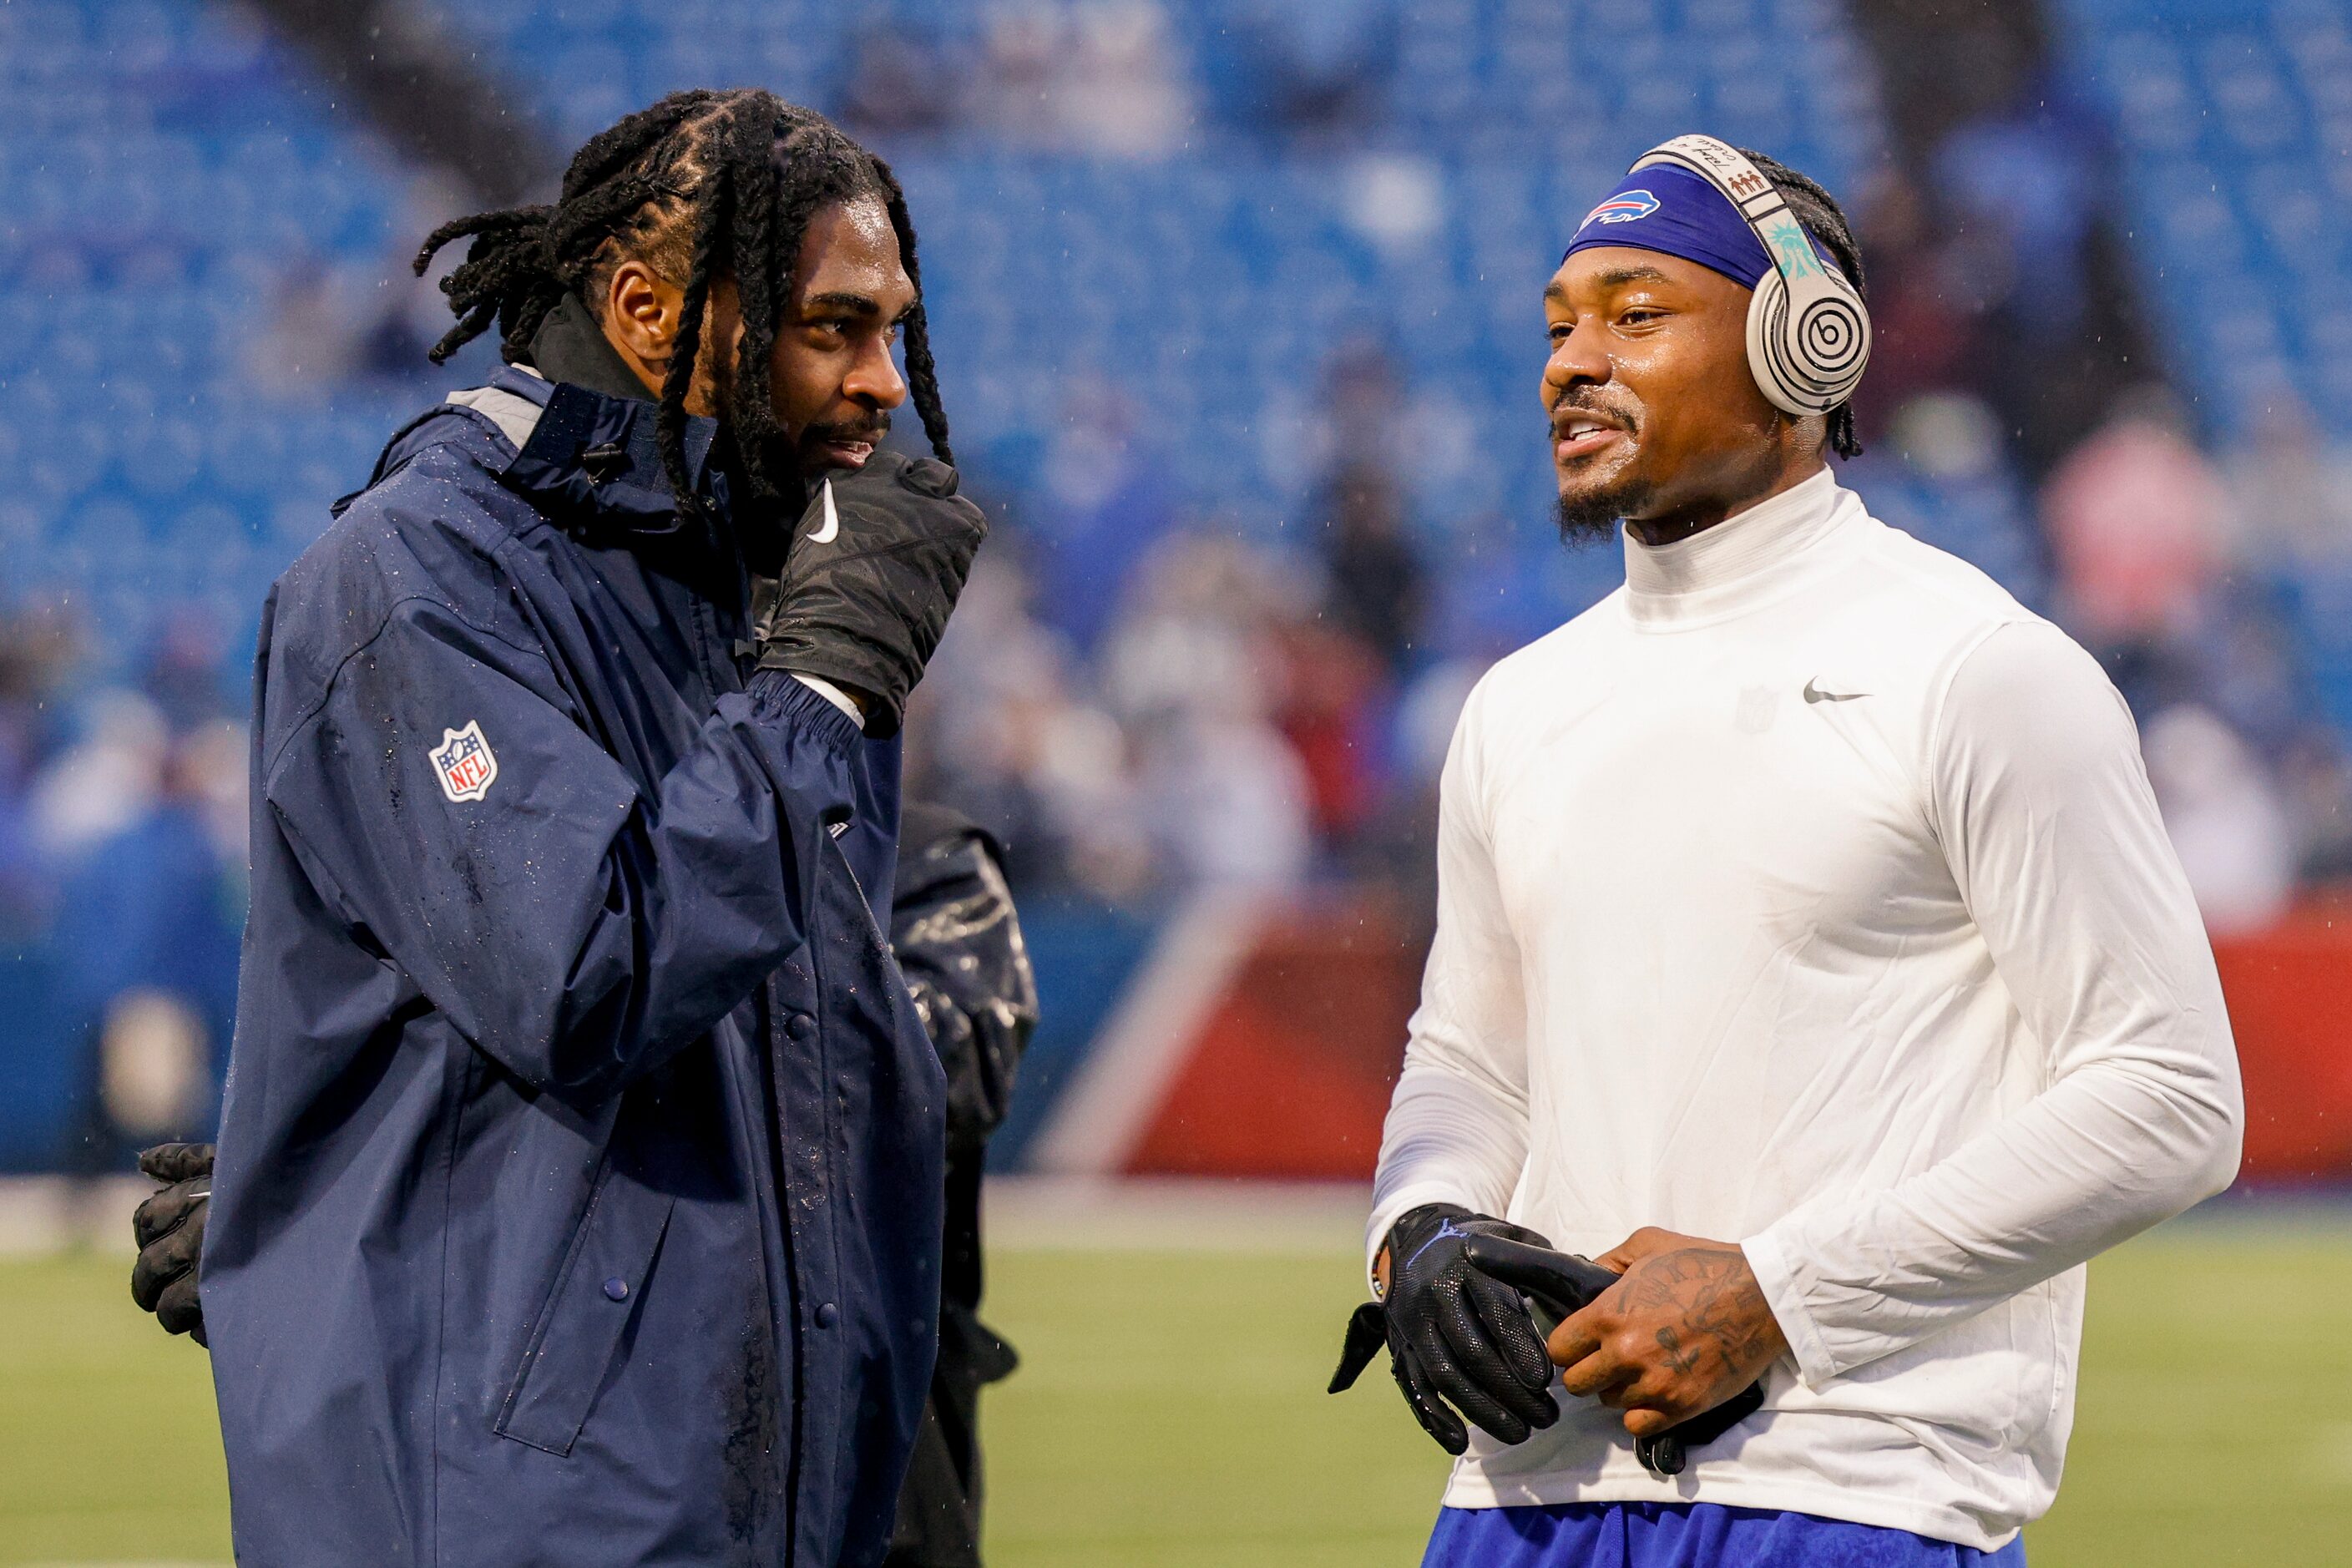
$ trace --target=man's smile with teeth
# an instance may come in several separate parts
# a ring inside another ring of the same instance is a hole
[[[1559,416],[1554,422],[1554,441],[1557,457],[1562,461],[1578,459],[1596,454],[1624,433],[1622,426],[1595,416],[1578,414]]]

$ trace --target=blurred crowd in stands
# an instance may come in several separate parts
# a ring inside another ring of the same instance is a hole
[[[1203,119],[1295,145],[1360,136],[1377,123],[1398,51],[1396,0],[1322,0],[1310,6],[1256,0],[1224,8],[1226,22],[1211,36],[1220,68],[1199,71],[1168,11],[1155,0],[1096,0],[1077,5],[1035,1],[987,7],[974,30],[946,29],[884,9],[872,13],[850,40],[850,62],[836,110],[845,126],[880,143],[971,132],[1012,149],[1147,157],[1176,151]]]
[[[2211,387],[2194,363],[2167,363],[2152,325],[2136,310],[2159,261],[2133,233],[2108,129],[2074,77],[2053,64],[2043,19],[2029,7],[1946,8],[1920,0],[1857,11],[1858,26],[1881,29],[1887,109],[1907,153],[1862,196],[1861,217],[1879,342],[1863,405],[1864,430],[1881,452],[1928,470],[1948,465],[1951,447],[1982,445],[2029,508],[2042,574],[1996,573],[2100,656],[2138,717],[2150,778],[2210,926],[2223,933],[2269,923],[2302,887],[2352,877],[2352,785],[2342,733],[2288,618],[2294,596],[2352,564],[2352,473],[2284,384],[2253,423],[2256,439],[2231,450],[2215,437],[2225,410],[2195,405]]]
[[[197,612],[167,616],[128,682],[90,687],[82,674],[100,628],[78,622],[68,605],[17,606],[0,619],[0,1005],[14,1039],[70,1042],[60,1066],[82,1080],[69,1085],[78,1122],[64,1149],[71,1163],[92,1171],[115,1167],[139,1141],[208,1124],[234,1012],[236,951],[245,911],[247,732],[232,702],[232,660],[218,621]]]

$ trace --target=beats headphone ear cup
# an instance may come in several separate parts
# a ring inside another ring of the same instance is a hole
[[[1847,399],[1861,378],[1869,355],[1871,331],[1867,312],[1857,297],[1838,283],[1819,279],[1793,295],[1783,274],[1776,267],[1759,280],[1748,313],[1746,336],[1749,364],[1758,386],[1776,407],[1799,417],[1823,414]]]
[[[1863,377],[1871,348],[1871,322],[1860,295],[1801,232],[1783,196],[1770,195],[1771,184],[1740,151],[1713,137],[1690,133],[1661,143],[1633,164],[1633,173],[1661,163],[1685,170],[1712,184],[1754,233],[1771,264],[1755,286],[1745,327],[1748,358],[1753,378],[1769,401],[1784,412],[1801,417],[1826,414],[1849,397]],[[1776,241],[1787,248],[1776,257]]]

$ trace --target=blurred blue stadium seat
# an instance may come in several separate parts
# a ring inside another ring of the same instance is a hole
[[[1772,150],[1851,195],[1885,153],[1872,72],[1831,0],[1356,0],[1356,19],[1391,47],[1380,121],[1341,151],[1271,140],[1216,114],[1248,93],[1249,42],[1282,10],[1261,0],[1205,0],[1168,8],[1173,56],[1198,73],[1202,119],[1166,157],[1126,160],[992,148],[968,133],[895,148],[922,232],[945,389],[966,451],[1010,462],[1062,418],[1066,388],[1089,371],[1127,388],[1192,500],[1270,539],[1300,523],[1311,477],[1273,432],[1316,396],[1330,350],[1357,333],[1391,342],[1413,387],[1437,389],[1480,443],[1475,465],[1439,464],[1416,476],[1423,525],[1441,534],[1485,513],[1541,518],[1550,479],[1533,422],[1541,282],[1582,210],[1635,153],[1694,126]],[[309,89],[300,65],[238,13],[190,0],[23,0],[0,9],[0,85],[17,129],[0,142],[0,179],[13,198],[0,248],[37,287],[5,306],[26,330],[0,338],[0,396],[22,478],[10,501],[55,548],[27,552],[16,588],[79,586],[121,604],[167,585],[152,563],[183,528],[237,521],[236,574],[204,573],[249,616],[266,579],[324,521],[324,501],[360,480],[377,442],[433,384],[336,383],[331,395],[265,385],[255,366],[294,268],[379,268],[409,239],[405,171]],[[755,80],[819,104],[837,99],[861,30],[897,26],[950,47],[974,47],[991,13],[941,0],[898,0],[846,20],[815,0],[478,0],[444,6],[446,23],[575,137],[677,85]],[[2167,208],[2210,253],[2277,248],[2320,296],[2338,279],[2342,229],[2288,213],[2270,235],[2212,194]],[[2265,40],[2261,68],[2229,66],[2241,120],[2270,119],[2305,57]],[[2164,68],[2203,83],[2206,68],[2143,28],[2118,28],[2115,48],[2141,59],[2158,132],[2180,121],[2160,100]],[[2331,375],[2352,386],[2352,308],[2329,301],[2322,328],[2277,338],[2279,358],[2332,342]],[[1579,596],[1606,585],[1582,568],[1557,574]],[[1544,530],[1525,528],[1530,564],[1546,558]]]
[[[2336,438],[2352,435],[2352,226],[2345,220],[2352,177],[2340,151],[2352,137],[2352,11],[2329,0],[2063,0],[2072,72],[2112,120],[2122,161],[2135,258],[2167,336],[2198,369],[2182,384],[2217,436],[2242,438],[2281,395],[2296,396]]]
[[[257,458],[271,447],[226,438],[282,423],[257,382],[255,351],[271,325],[274,286],[292,266],[376,263],[391,242],[406,174],[308,89],[299,66],[238,14],[190,0],[21,0],[0,9],[0,95],[11,129],[0,142],[0,186],[9,196],[0,253],[23,286],[9,296],[10,332],[0,345],[0,417],[13,448],[11,499],[25,549],[8,543],[8,593],[70,595],[114,622],[98,654],[127,655],[151,615],[188,595],[215,599],[236,626],[251,622],[265,586],[291,552],[251,547],[283,507],[316,509],[354,480],[354,454],[381,441],[390,410],[382,398],[337,393],[314,436],[335,458],[331,481],[316,464]]]
[[[2337,443],[2352,438],[2352,10],[2336,0],[2063,0],[2071,68],[2088,96],[2110,115],[2122,163],[2133,258],[2181,374],[2174,382],[2221,444],[2246,443],[2283,403]],[[2328,718],[2352,731],[2352,568],[2307,562],[2283,588],[2299,649]]]

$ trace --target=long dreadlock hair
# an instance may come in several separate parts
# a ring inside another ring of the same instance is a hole
[[[685,460],[686,399],[692,385],[714,279],[734,279],[743,327],[723,407],[754,494],[773,500],[782,492],[772,455],[788,449],[771,406],[769,368],[780,318],[793,294],[800,247],[814,215],[832,204],[873,197],[885,204],[917,301],[901,322],[910,396],[936,456],[953,464],[927,329],[914,232],[902,191],[888,165],[819,114],[760,89],[676,92],[588,141],[570,163],[556,203],[479,214],[445,224],[426,237],[414,265],[420,277],[444,245],[472,236],[465,261],[439,283],[458,321],[429,352],[437,364],[496,322],[509,363],[525,356],[533,334],[568,291],[601,316],[601,293],[624,258],[638,258],[683,289],[677,342],[659,396],[656,426],[662,462],[681,507],[695,507]]]
[[[1837,202],[1818,182],[1761,153],[1740,148],[1741,153],[1774,184],[1803,228],[1828,248],[1841,271],[1859,294],[1866,296],[1865,278],[1858,245],[1846,216]],[[1827,411],[1827,444],[1843,458],[1851,459],[1862,454],[1850,398]]]

